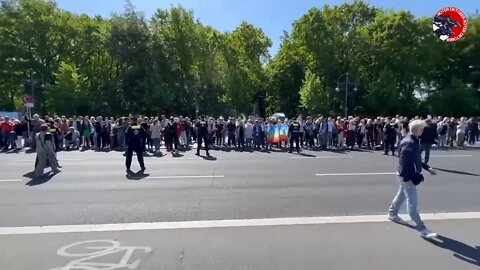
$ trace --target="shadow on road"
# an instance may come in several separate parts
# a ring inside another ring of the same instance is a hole
[[[467,172],[454,170],[441,168],[433,168],[436,170],[449,173],[458,174],[462,175],[475,176],[480,177],[480,175],[478,174],[471,173]]]
[[[33,171],[28,173],[23,175],[23,176],[31,179],[30,181],[25,184],[25,185],[30,186],[35,186],[44,184],[51,180],[55,174],[56,173],[50,172],[48,173],[41,176],[41,177],[36,178],[34,177],[34,173]]]
[[[432,151],[451,152],[460,151],[480,151],[480,147],[477,146],[479,145],[474,146],[468,145],[466,145],[462,147],[440,147],[432,148]]]
[[[443,236],[439,235],[436,239],[424,239],[428,242],[436,246],[454,252],[453,256],[461,260],[474,265],[480,266],[480,250],[479,246],[473,247],[459,241]]]
[[[477,266],[480,266],[480,246],[473,247],[466,244],[462,242],[446,237],[447,236],[438,235],[435,239],[430,239],[422,238],[426,241],[436,246],[454,252],[453,256],[458,259]],[[413,225],[394,222],[396,223],[415,230],[417,229]]]
[[[309,154],[301,152],[293,155],[296,155],[306,157],[316,157],[316,155]]]
[[[209,156],[201,155],[199,156],[205,160],[210,161],[216,161],[217,159],[217,158],[213,156]]]
[[[127,173],[126,178],[129,180],[141,180],[151,175],[149,174],[147,174],[142,170],[139,171],[133,174],[133,172]]]

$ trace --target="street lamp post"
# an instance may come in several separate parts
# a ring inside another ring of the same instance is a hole
[[[354,82],[349,82],[349,75],[351,75],[347,72],[348,73],[341,74],[337,79],[337,86],[335,90],[338,92],[340,91],[339,85],[342,84],[340,81],[343,76],[345,76],[345,92],[344,111],[345,117],[348,117],[348,99],[349,87],[350,85],[354,85],[354,91],[357,91],[357,84],[354,78],[353,81]]]

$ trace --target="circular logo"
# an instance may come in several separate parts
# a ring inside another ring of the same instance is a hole
[[[453,42],[459,40],[465,33],[467,29],[468,24],[467,19],[464,13],[460,9],[453,7],[445,7],[438,11],[435,16],[433,20],[433,29],[435,33],[442,41],[449,42]]]

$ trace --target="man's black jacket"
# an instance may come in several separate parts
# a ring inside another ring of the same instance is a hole
[[[422,169],[428,170],[430,168],[427,164],[422,162],[421,155],[419,140],[411,134],[408,134],[401,142],[399,158],[398,172],[405,182],[409,181],[415,177],[416,173],[421,173]]]

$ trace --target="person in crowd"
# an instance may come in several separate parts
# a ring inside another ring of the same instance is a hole
[[[151,142],[151,136],[149,118],[147,117],[139,117],[138,122],[138,123],[144,130],[146,134],[147,135],[143,138],[144,140],[142,145],[143,147],[143,151],[146,155],[146,152],[150,150],[152,145]],[[176,120],[177,126],[179,122],[178,118],[177,117]]]
[[[447,144],[451,147],[453,147],[456,140],[457,128],[458,125],[456,119],[452,117],[452,119],[451,117],[448,124],[449,126],[448,131]]]
[[[167,152],[169,152],[173,151],[173,146],[172,135],[171,129],[173,129],[172,124],[169,119],[165,119],[164,124],[165,125],[163,129],[163,135]]]
[[[181,148],[186,149],[188,144],[187,139],[187,131],[188,127],[186,123],[186,121],[183,116],[180,116],[179,119],[179,129],[180,127],[179,143]]]
[[[24,130],[24,126],[19,120],[15,119],[14,122],[14,126],[12,130],[12,137],[15,138],[15,151],[18,151],[22,149],[23,147],[22,141],[23,137],[22,134]]]
[[[243,120],[241,118],[237,123],[237,131],[236,133],[238,134],[237,138],[237,146],[242,152],[245,148],[245,125]]]
[[[430,153],[432,145],[437,141],[438,135],[436,127],[433,125],[432,120],[431,118],[427,118],[425,121],[426,124],[423,132],[419,139],[420,139],[421,145],[421,155],[425,150],[424,162],[427,163],[429,162]]]
[[[300,124],[299,138],[300,144],[301,147],[304,148],[305,144],[304,145],[305,139],[305,120],[304,120],[302,115],[300,115],[298,120]]]
[[[468,124],[468,133],[469,131],[468,137],[468,141],[469,145],[474,145],[477,139],[479,130],[479,126],[477,121],[473,118],[470,118]]]
[[[446,144],[448,128],[449,128],[448,123],[448,118],[445,117],[437,126],[438,140],[438,146],[443,148]]]
[[[357,144],[359,148],[362,148],[363,146],[363,142],[365,137],[366,131],[366,124],[364,119],[362,119],[359,124],[357,128],[356,133]]]
[[[354,120],[352,119],[348,121],[350,122],[349,123],[347,127],[346,142],[346,146],[350,148],[351,149],[353,149],[354,145],[355,145],[356,131],[357,128]]]
[[[59,126],[59,124],[60,120],[58,119],[55,121],[51,118],[48,124],[49,124],[49,130],[50,134],[52,134],[54,141],[54,145],[55,153],[63,149],[63,143],[61,140],[61,132],[58,126]]]
[[[421,136],[426,125],[425,121],[415,120],[410,123],[409,127],[410,133],[406,138],[402,140],[399,153],[398,177],[399,185],[399,189],[388,211],[388,219],[401,224],[407,224],[398,214],[401,206],[406,199],[407,203],[407,208],[409,216],[414,223],[421,236],[425,238],[433,238],[438,235],[426,227],[421,219],[417,209],[417,192],[416,187],[421,181],[422,175],[421,177],[422,168],[428,171],[431,175],[435,175],[437,173],[421,160],[421,153],[419,139]]]
[[[157,154],[160,153],[161,132],[161,130],[160,121],[157,119],[155,119],[151,125],[150,128],[151,135],[150,133],[151,138],[155,153]]]
[[[221,117],[217,120],[216,125],[216,146],[219,147],[223,147],[224,145],[224,138],[223,133],[224,135],[224,130],[225,124],[223,120],[223,117]]]
[[[215,142],[216,138],[216,129],[215,120],[213,117],[209,117],[208,124],[208,141],[209,147],[210,149],[214,147]]]
[[[86,150],[91,148],[91,141],[92,125],[88,117],[84,117],[82,122],[81,127],[83,139],[83,149],[85,149]]]
[[[79,131],[75,130],[74,127],[69,127],[69,129],[65,136],[65,142],[66,150],[68,151],[72,149],[79,149],[80,145],[80,136],[81,138]]]
[[[311,116],[308,116],[304,126],[304,129],[306,141],[306,146],[311,149],[313,149],[314,145],[314,132],[315,126],[312,120]]]
[[[253,127],[252,120],[249,119],[245,125],[245,132],[246,144],[247,148],[253,148]]]
[[[338,148],[343,149],[344,145],[344,134],[345,136],[344,120],[342,119],[338,120],[337,120],[336,124],[337,136],[338,136],[337,141],[338,142],[337,146]]]
[[[374,138],[374,129],[375,131],[374,122],[373,123],[372,119],[368,119],[366,125],[367,146],[370,149],[374,149],[375,145]]]
[[[390,119],[392,118],[387,118],[387,121],[385,126],[384,127],[385,139],[384,154],[387,156],[390,150],[394,156],[395,154],[395,144],[397,137],[397,132],[398,126],[395,122],[395,120]]]
[[[232,145],[235,146],[235,138],[236,126],[233,118],[231,117],[230,116],[229,121],[227,124],[228,140],[228,147],[232,147]]]
[[[10,147],[10,145],[13,150],[15,148],[14,141],[13,139],[12,141],[11,133],[13,129],[14,124],[11,122],[9,117],[4,117],[3,121],[1,123],[0,121],[0,126],[3,142],[4,143],[2,143],[4,147],[3,150],[9,150]]]
[[[179,119],[175,117],[171,117],[170,120],[171,124],[172,122],[170,129],[169,128],[170,133],[169,135],[172,141],[174,149],[172,150],[172,154],[178,154],[179,152],[179,138],[180,132]]]
[[[258,119],[256,119],[254,123],[255,123],[253,127],[254,145],[254,149],[259,150],[260,150],[262,144],[261,139],[262,141],[262,136],[263,130],[261,124],[260,124]]]
[[[457,127],[456,135],[457,137],[457,146],[461,146],[460,147],[464,146],[466,131],[467,126],[466,119],[465,117],[461,117]]]

